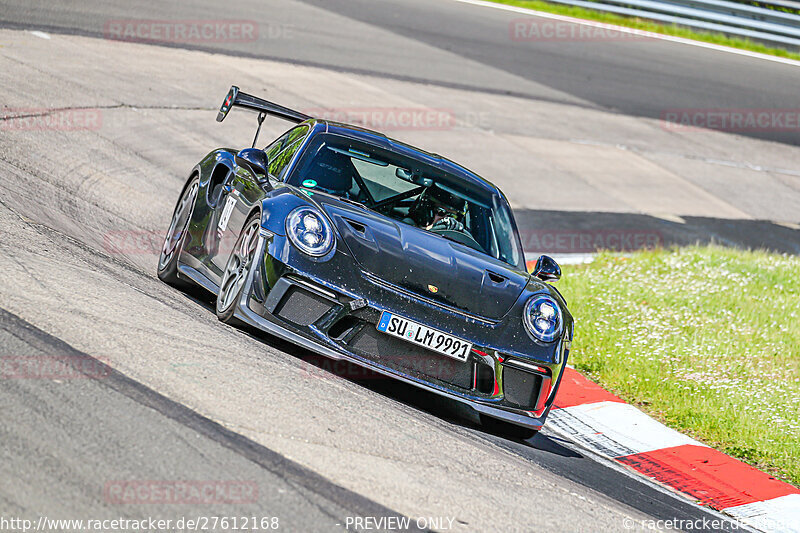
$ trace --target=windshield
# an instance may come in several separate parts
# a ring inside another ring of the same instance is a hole
[[[291,185],[336,196],[351,202],[355,202],[403,223],[432,232],[452,241],[457,242],[514,266],[519,266],[521,255],[519,244],[514,231],[509,207],[501,196],[466,183],[458,177],[445,173],[418,160],[346,137],[330,134],[319,134],[312,140],[286,182]]]

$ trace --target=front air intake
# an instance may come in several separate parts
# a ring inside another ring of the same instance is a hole
[[[503,366],[503,391],[506,402],[522,408],[533,408],[536,406],[542,383],[542,377],[536,374],[528,372],[515,368]]]
[[[332,307],[332,303],[324,297],[314,294],[297,287],[292,287],[288,289],[275,309],[274,314],[285,320],[301,326],[307,326],[313,324],[318,320]]]

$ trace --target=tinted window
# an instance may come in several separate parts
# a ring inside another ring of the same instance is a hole
[[[285,142],[291,130],[285,133],[265,148],[264,150],[269,160],[273,159],[280,153],[281,149],[285,146]]]
[[[308,125],[301,125],[289,131],[271,145],[265,150],[269,160],[269,173],[279,179],[282,179],[286,169],[308,133],[309,129]]]

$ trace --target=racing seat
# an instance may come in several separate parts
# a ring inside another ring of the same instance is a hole
[[[317,155],[312,164],[310,171],[307,175],[317,182],[316,189],[335,195],[345,197],[349,197],[349,192],[353,186],[353,177],[355,169],[350,158],[342,154],[326,149]]]

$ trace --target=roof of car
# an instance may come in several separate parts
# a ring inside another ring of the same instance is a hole
[[[437,154],[428,152],[397,140],[392,139],[381,133],[353,125],[320,119],[315,119],[314,122],[325,127],[326,132],[341,135],[372,144],[414,159],[420,160],[437,169],[462,179],[474,186],[478,187],[493,193],[502,194],[499,188],[475,173],[452,161]]]

